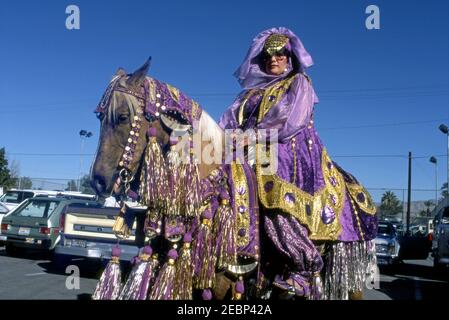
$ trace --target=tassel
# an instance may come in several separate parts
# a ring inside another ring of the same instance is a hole
[[[201,187],[199,171],[198,162],[194,154],[194,150],[192,146],[190,146],[189,157],[187,163],[183,167],[182,174],[183,172],[183,185],[185,188],[184,202],[185,204],[185,211],[184,213],[186,217],[191,218],[197,217],[199,214],[199,209],[201,205]]]
[[[184,204],[184,196],[183,191],[185,187],[181,178],[182,172],[181,159],[178,151],[176,145],[178,141],[176,137],[170,137],[170,150],[167,155],[167,170],[168,182],[169,198],[167,199],[169,203],[168,209],[166,213],[169,217],[179,217],[184,210],[183,206]]]
[[[114,247],[112,250],[112,255],[111,259],[108,263],[100,279],[92,296],[92,300],[116,300],[120,294],[121,286],[121,274],[119,258],[121,251],[119,247]]]
[[[184,234],[183,243],[183,247],[181,251],[180,257],[177,262],[176,270],[175,289],[174,300],[192,300],[193,296],[192,295],[193,284],[192,282],[193,272],[191,256],[191,245],[192,237],[190,233]]]
[[[145,159],[145,164],[143,167],[140,180],[141,184],[139,191],[142,203],[146,205],[150,208],[153,208],[159,210],[166,210],[166,205],[165,201],[167,194],[167,180],[165,166],[165,162],[162,150],[156,138],[157,130],[151,127],[148,130],[147,134],[149,138],[149,142],[146,150]]]
[[[218,268],[225,268],[229,265],[237,265],[236,239],[235,220],[234,213],[229,203],[230,195],[225,191],[220,192],[220,193],[221,202],[214,219],[214,232],[216,235],[216,250],[218,259],[217,264]]]
[[[323,286],[320,274],[319,272],[316,272],[313,276],[310,295],[309,298],[309,300],[322,300],[323,298]]]
[[[156,280],[151,291],[149,298],[151,300],[173,300],[174,285],[174,281],[176,272],[175,262],[178,256],[176,249],[171,249],[168,253],[168,260],[166,264],[162,267]]]
[[[241,277],[240,277],[238,281],[236,282],[235,287],[234,300],[241,300],[243,296],[244,292],[244,283]]]
[[[125,216],[127,208],[125,202],[122,202],[119,214],[116,218],[114,224],[112,228],[112,230],[117,238],[122,239],[127,238],[129,237],[131,233],[130,229],[125,220]]]
[[[145,220],[144,227],[145,235],[150,239],[152,239],[156,237],[161,234],[162,222],[161,216],[160,212],[154,209],[150,209],[147,211],[147,215]]]
[[[154,261],[151,257],[152,253],[152,248],[149,246],[145,246],[142,252],[139,257],[136,257],[136,262],[121,292],[119,298],[121,300],[145,300],[147,297],[149,287],[154,274]]]
[[[210,289],[204,289],[202,293],[202,296],[203,300],[211,300],[212,298],[212,293]]]
[[[192,253],[194,266],[194,284],[197,289],[203,289],[213,287],[215,279],[215,264],[216,258],[214,242],[212,231],[212,219],[213,215],[209,206],[202,214],[202,222],[198,229],[197,235],[193,243],[193,249]]]

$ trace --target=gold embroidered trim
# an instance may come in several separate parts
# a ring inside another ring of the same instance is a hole
[[[249,194],[248,185],[243,167],[243,166],[235,162],[231,163],[232,180],[234,184],[234,212],[236,213],[237,233],[237,245],[240,247],[248,245],[249,241],[249,230],[250,223],[249,208]],[[239,234],[241,229],[245,230],[244,234]],[[238,209],[240,208],[244,208],[244,211]]]
[[[197,119],[198,111],[199,113],[200,108],[198,103],[192,99],[191,102],[192,100],[192,104],[191,111],[192,119],[193,121]]]
[[[284,181],[275,174],[271,175],[263,175],[261,166],[257,165],[256,170],[259,194],[262,204],[269,209],[280,209],[296,218],[309,229],[311,240],[337,240],[341,231],[340,216],[344,205],[345,195],[345,184],[343,176],[333,164],[327,153],[326,149],[323,148],[321,165],[325,182],[325,186],[313,195],[301,190],[294,184]],[[325,224],[322,219],[322,211],[326,207],[330,208],[335,214],[335,218],[329,223]],[[269,183],[271,190],[266,191],[265,186]]]
[[[156,91],[154,81],[152,78],[149,78],[149,91],[150,103],[154,104],[156,101]]]
[[[347,187],[350,195],[351,197],[359,207],[362,210],[368,214],[373,215],[377,214],[376,213],[377,209],[372,200],[371,196],[367,190],[361,185],[357,184],[347,183]],[[363,197],[359,197],[357,196],[363,193]]]
[[[297,161],[296,144],[296,138],[292,138],[292,150],[294,158],[293,160],[294,162],[293,179],[292,183],[295,184],[296,184],[297,170]]]
[[[244,116],[244,108],[247,102],[252,96],[252,95],[256,93],[257,91],[253,89],[248,92],[245,98],[241,104],[239,108],[238,118],[238,122],[240,126],[243,124]]]
[[[271,108],[275,105],[280,102],[285,93],[289,88],[294,80],[297,78],[298,74],[297,74],[278,82],[265,90],[259,109],[258,122],[262,121],[265,116]]]
[[[168,89],[173,100],[178,103],[179,102],[179,98],[180,94],[178,89],[168,84],[167,85],[167,89]]]

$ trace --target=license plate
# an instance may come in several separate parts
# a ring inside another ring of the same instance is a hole
[[[34,243],[34,238],[26,238],[25,241],[27,243]]]
[[[30,228],[20,227],[19,226],[18,234],[21,235],[29,235],[30,233]]]
[[[71,243],[72,246],[77,247],[81,247],[85,248],[86,246],[86,241],[84,240],[72,240]]]

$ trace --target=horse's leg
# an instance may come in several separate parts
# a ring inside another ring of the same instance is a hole
[[[225,275],[224,271],[216,274],[215,282],[215,286],[213,288],[213,292],[216,299],[220,300],[224,300],[229,291],[229,290],[233,290],[233,281]]]
[[[356,291],[352,292],[350,291],[348,295],[350,301],[351,300],[363,300],[364,298],[363,291]]]

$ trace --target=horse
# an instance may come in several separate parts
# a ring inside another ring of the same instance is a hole
[[[214,275],[214,279],[208,282],[216,299],[223,299],[227,297],[241,297],[241,288],[242,276],[250,280],[245,283],[251,286],[247,292],[253,292],[253,297],[260,297],[271,292],[270,283],[260,272],[261,260],[261,244],[264,236],[259,234],[259,203],[257,193],[257,182],[251,166],[246,163],[235,163],[223,166],[227,146],[225,133],[211,117],[193,100],[176,88],[147,76],[150,65],[150,58],[145,64],[129,75],[121,67],[117,70],[104,94],[96,111],[101,124],[98,149],[91,167],[91,185],[97,194],[106,197],[112,195],[122,198],[128,196],[132,198],[142,200],[138,195],[142,193],[142,189],[150,190],[147,180],[155,179],[156,184],[165,183],[156,179],[152,170],[160,170],[166,165],[164,161],[160,168],[155,168],[158,153],[161,158],[166,158],[174,145],[178,144],[179,138],[196,130],[201,138],[195,147],[199,149],[200,158],[205,154],[218,161],[199,161],[196,168],[198,184],[206,182],[206,193],[212,189],[227,188],[228,196],[221,191],[217,191],[223,204],[228,204],[230,194],[236,212],[242,209],[241,215],[234,213],[234,223],[239,224],[243,232],[233,236],[237,243],[226,245],[235,246],[237,256],[230,260],[222,263],[221,267]],[[126,237],[129,233],[124,222],[116,221],[114,231],[118,237]],[[177,243],[184,232],[175,232],[175,226],[166,235],[166,240],[172,243]],[[153,228],[149,227],[151,238],[161,235],[160,228],[157,224]],[[145,193],[147,202],[156,203],[154,187],[152,192]],[[190,137],[187,141],[187,158],[190,159],[193,144]],[[193,220],[196,228],[207,219],[202,215]],[[172,198],[168,206],[179,213],[176,202]],[[215,209],[225,207],[216,202]],[[200,211],[201,201],[198,201],[196,209]],[[355,297],[360,298],[360,292],[355,292]],[[270,261],[271,265],[275,266],[276,261]],[[268,249],[264,255],[271,255]],[[231,219],[221,219],[224,223]],[[222,259],[217,256],[214,261]]]

